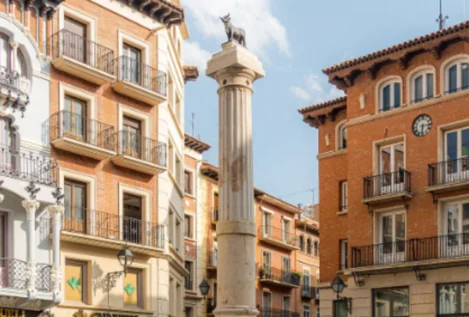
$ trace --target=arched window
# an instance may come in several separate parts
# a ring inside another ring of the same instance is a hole
[[[299,247],[301,251],[304,251],[304,237],[305,236],[301,235],[299,237]]]
[[[4,34],[0,33],[0,66],[8,70],[10,69],[10,48],[9,41],[8,37]]]
[[[306,252],[309,254],[313,253],[312,252],[312,243],[311,238],[308,238],[307,240],[307,244],[306,248],[307,248]]]
[[[314,243],[314,256],[317,257],[318,257],[319,251],[319,243],[320,242],[316,241]]]
[[[338,129],[338,148],[339,150],[346,149],[347,147],[347,128],[344,122]]]
[[[20,77],[28,77],[27,70],[27,66],[25,57],[19,48],[17,51],[16,66],[15,70],[18,72]]]
[[[445,81],[446,85],[446,93],[453,93],[462,90],[469,89],[469,61],[465,60],[460,60],[453,63],[448,66],[445,73],[446,77]]]
[[[412,77],[411,82],[411,103],[417,103],[430,98],[433,98],[434,94],[434,75],[432,71],[428,70],[423,71],[419,72]]]
[[[395,109],[401,107],[401,83],[397,79],[393,79],[385,82],[380,86],[379,91],[379,112],[383,112]]]

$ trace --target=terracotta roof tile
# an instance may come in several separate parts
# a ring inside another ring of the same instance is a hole
[[[298,112],[302,114],[312,111],[329,107],[335,105],[339,104],[346,103],[347,99],[346,95],[338,98],[320,103],[311,105],[304,108],[298,109]]]
[[[413,39],[387,48],[382,50],[378,51],[353,59],[337,64],[322,70],[327,75],[353,66],[391,54],[421,44],[437,39],[441,37],[455,33],[465,29],[469,29],[469,21],[461,23],[423,36],[421,36]]]

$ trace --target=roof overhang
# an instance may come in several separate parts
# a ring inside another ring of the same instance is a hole
[[[190,81],[196,81],[199,76],[199,72],[197,67],[195,66],[190,66],[186,65],[183,67],[184,73],[184,80],[185,82]]]
[[[333,122],[336,120],[338,113],[342,111],[346,111],[347,101],[347,97],[345,96],[333,100],[327,101],[322,103],[309,106],[298,110],[301,115],[302,113],[304,122],[308,123],[312,127],[318,128],[320,125],[325,123],[328,119]]]
[[[201,154],[202,153],[205,151],[206,151],[212,147],[210,145],[199,140],[187,134],[183,135],[185,136],[184,140],[185,142],[185,146]]]
[[[119,0],[122,2],[142,12],[166,26],[169,27],[173,25],[181,25],[184,21],[184,11],[180,4],[175,2],[172,2],[168,0]]]

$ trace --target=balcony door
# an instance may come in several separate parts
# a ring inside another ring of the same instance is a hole
[[[303,295],[308,296],[312,295],[311,294],[310,283],[310,273],[309,269],[304,269],[303,274],[303,289],[302,291]]]
[[[272,317],[272,294],[269,292],[263,292],[262,307],[263,307],[262,312],[262,317]]]
[[[399,144],[394,144],[380,147],[379,156],[379,163],[380,175],[381,175],[379,180],[381,195],[393,193],[400,192],[404,190],[404,162],[405,156],[403,143],[397,143]]]
[[[141,62],[142,54],[140,49],[134,47],[124,43],[123,49],[122,66],[123,75],[122,73],[122,79],[135,83],[139,85],[141,84]]]
[[[64,184],[64,208],[65,206],[64,215],[64,230],[69,231],[83,233],[87,233],[87,216],[86,203],[87,199],[86,195],[87,191],[87,185],[84,183],[69,179],[65,179]]]
[[[124,240],[128,242],[141,244],[143,240],[142,233],[143,235],[142,224],[143,217],[142,208],[142,197],[125,193],[124,196],[123,207],[124,211],[123,224],[123,234]]]
[[[262,215],[263,233],[263,237],[270,237],[272,234],[272,216],[271,214],[267,212],[263,212]]]
[[[290,258],[286,257],[282,257],[282,277],[283,281],[287,283],[291,283],[291,271]]]
[[[271,278],[272,271],[271,266],[271,253],[267,251],[263,251],[263,272],[265,273],[266,277],[267,278]]]
[[[86,141],[86,130],[87,102],[85,101],[71,96],[65,95],[64,100],[63,122],[64,136],[75,139],[81,141]]]
[[[450,257],[465,256],[469,255],[469,202],[464,202],[462,203],[452,203],[445,205],[444,212],[444,235],[441,239],[444,241],[440,241],[442,254],[439,256],[446,257]]]
[[[281,317],[289,317],[290,312],[291,308],[291,300],[290,296],[283,296],[282,301],[282,312]]]
[[[282,222],[282,241],[285,243],[289,244],[291,243],[290,238],[290,221],[285,219],[283,219]]]
[[[141,158],[142,146],[141,125],[140,121],[130,117],[124,115],[123,122],[123,133],[122,138],[123,154],[131,156],[137,158]]]
[[[379,215],[379,234],[378,255],[377,264],[382,264],[402,262],[405,261],[405,252],[406,246],[405,242],[406,236],[406,216],[405,212],[399,212],[397,213],[391,213]]]
[[[469,179],[469,128],[466,128],[448,132],[445,134],[445,182],[449,182],[460,181]]]
[[[68,57],[83,63],[86,63],[87,49],[87,25],[80,22],[69,17],[65,16],[64,21],[64,29],[66,30],[62,35],[63,37],[61,45],[62,45],[63,54]]]

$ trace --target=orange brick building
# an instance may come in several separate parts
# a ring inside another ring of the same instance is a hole
[[[469,111],[467,107],[469,80],[469,45],[467,41],[469,23],[465,22],[328,68],[324,70],[331,83],[346,92],[346,97],[299,109],[305,122],[318,129],[321,242],[321,316],[464,316],[469,308],[466,293],[469,288],[467,262],[469,258],[469,212],[468,197]],[[345,281],[346,287],[340,295],[351,300],[339,300],[329,285],[337,274]]]

